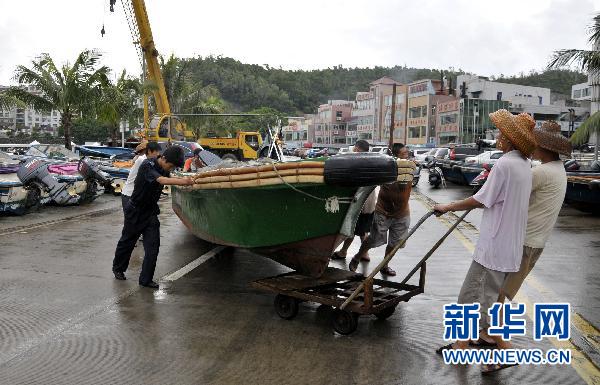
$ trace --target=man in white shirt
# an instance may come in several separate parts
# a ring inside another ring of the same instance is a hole
[[[560,159],[559,155],[570,157],[573,148],[567,138],[562,135],[560,125],[554,121],[547,121],[542,124],[541,128],[533,130],[537,145],[533,158],[540,160],[542,164],[532,169],[532,189],[529,204],[527,227],[520,268],[518,272],[510,273],[502,289],[502,295],[497,302],[504,302],[505,296],[512,300],[517,293],[523,282],[534,266],[541,254],[556,222],[566,193],[567,183],[567,177],[563,162]]]
[[[478,208],[484,208],[480,230],[480,235],[473,256],[473,261],[463,283],[458,299],[458,303],[480,303],[480,326],[486,330],[489,325],[487,311],[497,299],[508,273],[519,271],[527,221],[527,213],[532,179],[529,157],[535,148],[535,141],[532,131],[536,123],[531,116],[523,113],[515,116],[506,110],[499,110],[490,114],[490,118],[500,132],[497,141],[497,147],[506,154],[494,166],[485,185],[477,194],[461,201],[433,206],[435,210],[441,213],[451,211],[460,211]],[[436,351],[441,354],[444,349],[466,349],[470,341],[458,341],[442,347]],[[504,367],[485,368],[484,372],[499,370]],[[501,340],[497,342],[499,348],[503,348]]]
[[[131,168],[126,182],[121,192],[121,198],[122,202],[123,210],[125,210],[126,205],[130,198],[133,193],[135,180],[138,173],[139,168],[143,161],[149,158],[156,158],[160,153],[160,147],[157,142],[148,142],[140,144],[136,149],[136,154],[138,154],[135,160],[134,164]]]

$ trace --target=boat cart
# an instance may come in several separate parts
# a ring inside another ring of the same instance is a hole
[[[426,268],[426,261],[437,249],[454,229],[459,225],[469,212],[468,210],[457,220],[408,274],[401,282],[390,281],[373,278],[392,259],[395,254],[426,219],[435,213],[431,211],[422,217],[403,240],[396,245],[378,266],[366,278],[361,274],[332,267],[328,267],[321,277],[315,278],[292,272],[257,280],[251,283],[254,288],[275,293],[274,307],[278,315],[282,318],[290,320],[297,315],[300,302],[307,301],[316,303],[334,308],[332,322],[333,329],[340,334],[347,335],[353,333],[358,325],[358,319],[360,315],[374,315],[378,318],[384,320],[391,316],[400,302],[407,302],[414,296],[424,292]],[[417,285],[406,283],[418,270],[419,280]]]

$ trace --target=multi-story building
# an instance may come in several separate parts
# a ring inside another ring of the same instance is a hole
[[[406,125],[407,129],[405,138],[407,144],[419,144],[434,143],[436,138],[435,128],[436,126],[436,107],[437,103],[454,100],[454,96],[448,95],[448,89],[441,80],[424,79],[413,82],[408,85],[407,104],[407,114]]]
[[[375,119],[375,98],[373,92],[369,91],[370,92],[358,92],[351,113],[351,118],[348,124],[348,128],[346,132],[347,139],[346,144],[353,144],[356,140],[361,139],[372,141],[374,136]]]
[[[493,139],[495,135],[496,129],[494,125],[489,118],[489,114],[500,109],[509,109],[510,102],[506,101],[498,100],[470,99],[462,98],[459,103],[458,126],[458,139],[457,143],[473,143],[480,139]]]
[[[282,126],[282,131],[285,143],[288,148],[296,148],[303,147],[309,140],[309,131],[311,127],[314,129],[312,122],[314,115],[307,114],[303,117],[293,118],[288,119],[288,125],[283,127]]]
[[[445,101],[439,101],[436,105],[435,112],[436,110],[435,133],[435,144],[442,145],[450,143],[459,143],[459,131],[460,99],[455,97],[453,99]]]
[[[488,78],[475,75],[459,75],[457,78],[457,84],[460,90],[460,96],[464,98],[490,100],[498,100],[509,101],[512,106],[531,106],[535,105],[542,106],[547,106],[551,105],[550,92],[549,88],[529,86],[491,81]]]
[[[0,110],[0,128],[29,133],[36,130],[56,135],[60,122],[60,113],[54,110],[50,111],[39,111],[29,108],[17,108],[15,107],[9,110]],[[32,94],[41,95],[41,93],[31,86],[25,89]],[[9,87],[0,86],[0,92]]]
[[[368,92],[358,92],[353,106],[351,124],[352,128],[356,127],[356,129],[349,130],[348,143],[352,143],[357,139],[364,139],[373,144],[387,143],[386,134],[386,128],[388,129],[387,138],[389,138],[389,125],[385,126],[386,115],[391,109],[391,99],[394,83],[397,87],[397,94],[401,92],[402,84],[389,77],[383,77],[370,83]],[[404,104],[397,107],[395,111],[400,111]],[[390,105],[386,107],[386,96]]]
[[[329,144],[342,146],[347,143],[346,130],[347,124],[351,117],[354,102],[343,100],[330,100],[327,104],[323,104],[319,106],[317,115],[314,120],[315,131],[314,132],[314,143],[318,145]]]
[[[592,97],[591,92],[592,88],[587,81],[583,83],[576,84],[571,87],[571,99],[578,101],[591,101]]]
[[[393,142],[397,143],[400,142],[404,143],[405,139],[407,102],[407,95],[408,87],[405,85],[397,85],[396,90],[394,121]],[[390,132],[392,112],[392,108],[393,88],[387,93],[383,93],[384,101],[381,113],[382,117],[382,141],[389,143]]]

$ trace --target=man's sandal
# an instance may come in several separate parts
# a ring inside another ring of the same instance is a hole
[[[488,374],[492,373],[508,368],[515,366],[519,366],[517,365],[519,364],[516,363],[512,364],[484,364],[482,367],[481,373],[484,374]]]

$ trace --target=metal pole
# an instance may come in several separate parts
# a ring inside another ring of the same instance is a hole
[[[388,146],[390,150],[392,149],[394,142],[393,136],[395,120],[396,95],[397,86],[394,82],[393,87],[392,94],[390,123],[389,136]]]

